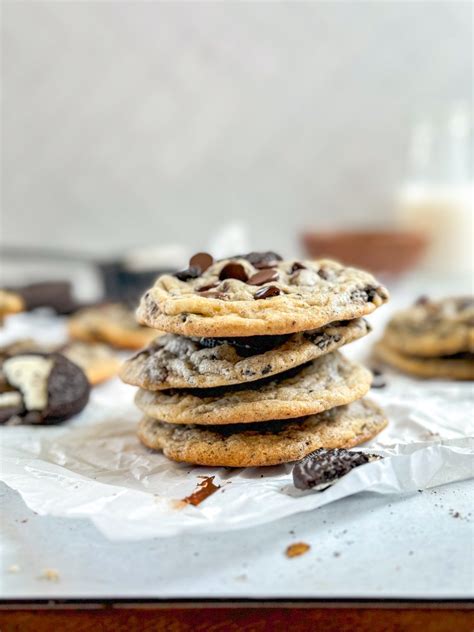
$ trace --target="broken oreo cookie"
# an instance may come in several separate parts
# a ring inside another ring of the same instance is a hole
[[[12,356],[4,360],[1,369],[3,376],[3,391],[0,395],[0,421],[11,425],[22,424],[54,424],[65,420],[80,412],[88,402],[90,391],[90,385],[82,369],[59,353],[25,353]]]
[[[334,483],[356,467],[382,458],[381,456],[357,451],[351,451],[341,448],[330,449],[320,448],[311,453],[295,465],[293,469],[293,481],[296,488],[303,490],[314,489],[317,491],[322,491]]]

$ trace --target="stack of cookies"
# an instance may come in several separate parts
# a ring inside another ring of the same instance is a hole
[[[387,325],[383,338],[376,346],[376,353],[380,359],[401,370],[419,377],[474,380],[474,296],[451,297],[436,301],[431,300],[427,297],[420,297],[413,306],[394,315]]]
[[[367,369],[345,358],[338,349],[367,334],[370,328],[363,318],[389,299],[387,291],[370,274],[329,261],[284,261],[273,251],[238,256],[215,262],[209,254],[201,253],[191,258],[189,268],[174,275],[163,275],[143,297],[137,313],[140,323],[167,333],[125,363],[120,373],[123,381],[140,387],[135,402],[145,415],[139,426],[139,438],[148,447],[163,451],[169,459],[201,465],[238,467],[271,465],[298,460],[318,448],[351,447],[370,439],[387,425],[383,413],[369,400],[362,399],[370,388],[372,375]]]

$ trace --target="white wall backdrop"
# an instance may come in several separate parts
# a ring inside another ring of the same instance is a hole
[[[272,246],[283,251],[294,250],[298,232],[306,226],[387,222],[394,189],[406,172],[407,149],[412,125],[421,116],[444,113],[452,101],[472,99],[472,4],[468,2],[162,2],[66,2],[24,1],[2,3],[3,93],[2,235],[5,243],[67,248],[105,254],[135,245],[184,241],[191,249],[204,246],[217,227],[229,219],[242,219],[249,227],[253,247]]]

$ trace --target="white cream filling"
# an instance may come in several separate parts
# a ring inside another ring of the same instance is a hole
[[[54,363],[52,359],[37,355],[20,355],[7,359],[3,364],[3,371],[9,383],[20,390],[23,395],[24,403],[27,410],[44,410],[47,405],[48,394],[47,389],[48,378]]]

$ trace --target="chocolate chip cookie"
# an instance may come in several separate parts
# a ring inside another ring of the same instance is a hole
[[[119,374],[123,381],[147,390],[159,390],[173,388],[203,388],[249,382],[280,373],[332,352],[344,345],[356,340],[367,334],[370,329],[367,322],[363,318],[350,321],[332,323],[317,330],[276,336],[260,336],[233,338],[188,338],[172,334],[163,335],[123,365]]]
[[[381,360],[404,372],[423,378],[431,378],[461,380],[474,380],[474,354],[470,353],[461,353],[448,356],[431,357],[410,355],[403,353],[392,347],[383,340],[380,340],[375,347],[375,354]]]
[[[290,371],[270,378],[242,384],[211,389],[184,389],[154,392],[141,389],[137,392],[136,404],[147,416],[171,423],[186,424],[226,424],[294,418],[317,413],[327,409],[349,403],[362,397],[371,387],[372,373],[360,365],[351,362],[337,351]]]
[[[424,357],[437,357],[466,352],[474,353],[474,296],[451,297],[436,301],[422,296],[413,306],[394,315],[388,324],[384,336],[384,343],[402,354]]]
[[[120,304],[108,304],[82,309],[69,318],[68,328],[71,338],[86,342],[103,342],[120,349],[140,349],[152,341],[160,332],[138,324],[132,311]]]
[[[188,269],[173,275],[162,275],[142,299],[137,314],[138,320],[145,325],[180,335],[204,337],[233,337],[286,334],[319,328],[331,322],[358,318],[370,313],[388,300],[388,291],[368,273],[327,260],[315,261],[282,260],[275,252],[247,254],[215,262],[209,254],[201,253],[191,258]]]
[[[368,400],[363,399],[358,401],[313,415],[309,417],[287,421],[270,421],[262,423],[219,426],[176,425],[145,417],[139,425],[138,435],[141,441],[150,448],[162,451],[169,458],[176,461],[208,466],[247,467],[275,465],[298,460],[319,448],[346,448],[358,445],[374,437],[386,426],[387,422],[383,413],[375,404]]]

